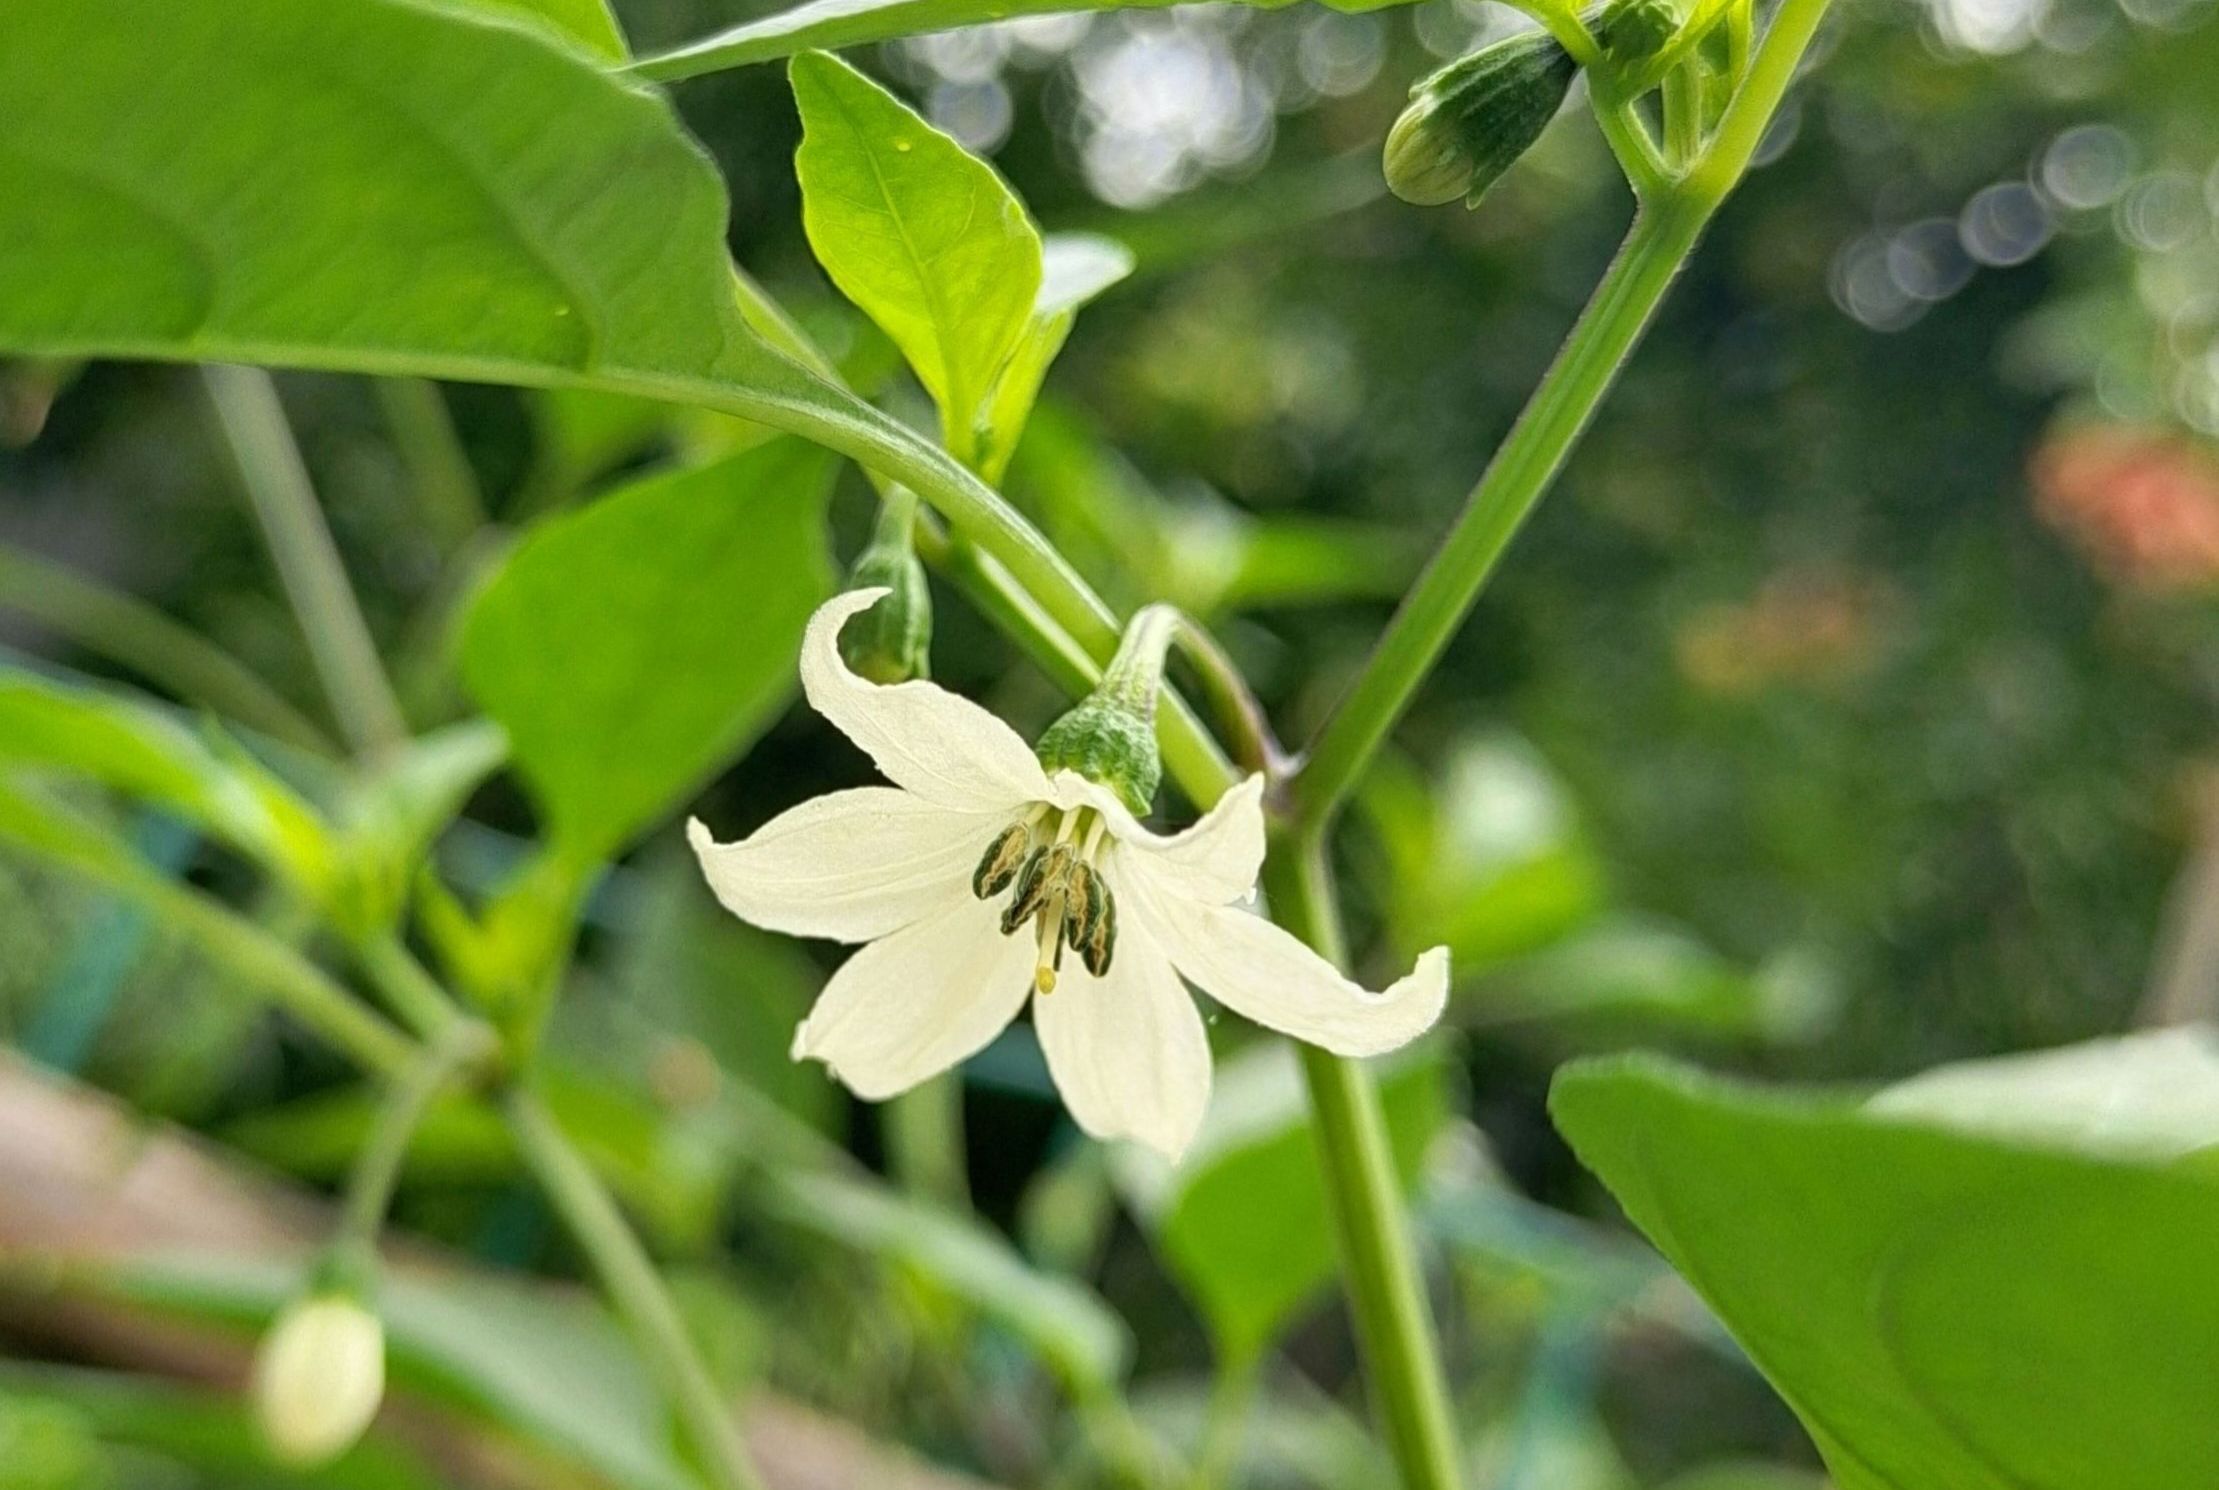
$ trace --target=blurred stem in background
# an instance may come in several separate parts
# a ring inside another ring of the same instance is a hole
[[[507,1097],[503,1108],[522,1155],[582,1250],[670,1397],[716,1490],[759,1490],[760,1482],[741,1442],[732,1410],[709,1374],[655,1266],[597,1176],[536,1097],[519,1088]]]
[[[467,546],[486,526],[489,519],[484,497],[439,387],[427,379],[391,377],[371,380],[407,475],[408,487],[444,554],[451,554]]]
[[[455,1018],[443,1031],[420,1048],[411,1067],[392,1082],[366,1142],[356,1157],[333,1245],[336,1250],[372,1257],[411,1143],[433,1102],[474,1063],[490,1056],[496,1047],[490,1030],[473,1020]]]
[[[90,653],[131,670],[182,699],[316,755],[332,755],[336,748],[327,734],[232,655],[148,604],[37,556],[0,544],[0,607],[16,611]]]
[[[314,667],[342,733],[356,753],[371,753],[405,741],[408,730],[314,492],[269,373],[258,368],[207,365],[202,371],[224,439],[287,595],[306,638]]]

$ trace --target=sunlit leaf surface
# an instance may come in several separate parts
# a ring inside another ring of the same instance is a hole
[[[2219,1415],[2211,1411],[2211,1383],[2219,1378],[2219,1285],[2202,1250],[2181,1243],[2219,1229],[2219,1175],[2207,1158],[2219,1134],[2208,1099],[2177,1078],[2185,1064],[2201,1068],[2205,1088],[2219,1073],[2207,1036],[2188,1034],[1937,1077],[1874,1102],[1766,1092],[1644,1057],[1576,1064],[1558,1078],[1551,1109],[1583,1160],[1606,1180],[1629,1214],[1702,1293],[1805,1421],[1844,1490],[2170,1490],[2219,1482]],[[2063,1121],[2059,1107],[2108,1112],[2109,1122]]]

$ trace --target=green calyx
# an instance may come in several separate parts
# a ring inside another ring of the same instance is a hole
[[[1149,812],[1163,772],[1155,731],[1155,714],[1168,650],[1184,623],[1177,610],[1165,605],[1150,605],[1136,614],[1123,633],[1117,650],[1094,692],[1048,727],[1035,749],[1047,771],[1071,770],[1114,791],[1136,816]]]
[[[1398,197],[1418,205],[1439,205],[1461,197],[1471,207],[1537,140],[1562,106],[1579,69],[1576,60],[1549,33],[1529,32],[1496,42],[1429,75],[1411,89],[1411,101],[1388,135],[1382,161],[1388,186]]]
[[[1152,714],[1144,718],[1118,700],[1097,692],[1058,719],[1041,737],[1035,749],[1043,765],[1050,773],[1067,768],[1111,789],[1136,816],[1148,813],[1163,775]]]
[[[874,538],[849,571],[846,589],[885,588],[889,593],[847,622],[839,639],[843,659],[855,673],[875,683],[891,684],[930,676],[932,601],[924,569],[912,546],[916,497],[897,487],[882,507]]]

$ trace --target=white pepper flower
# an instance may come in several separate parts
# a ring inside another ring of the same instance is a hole
[[[742,841],[719,845],[698,820],[688,828],[710,886],[733,914],[770,930],[864,944],[833,977],[794,1038],[793,1057],[819,1059],[858,1096],[882,1100],[946,1070],[983,1047],[1031,1001],[1037,1034],[1058,1089],[1080,1126],[1099,1139],[1131,1138],[1176,1159],[1192,1139],[1208,1102],[1211,1054],[1203,1024],[1182,977],[1249,1020],[1347,1056],[1371,1056],[1405,1044],[1437,1021],[1447,996],[1447,951],[1436,947],[1383,993],[1368,992],[1248,906],[1266,848],[1260,776],[1241,782],[1190,828],[1166,836],[1141,825],[1130,806],[1132,775],[1110,786],[1071,769],[1049,770],[1010,726],[980,707],[927,681],[874,685],[842,663],[840,628],[887,592],[867,589],[834,596],[810,622],[799,667],[807,701],[869,755],[892,784],[839,791],[796,806]],[[1113,677],[1057,731],[1071,760],[1068,722],[1116,701]],[[1160,649],[1146,675],[1151,700]]]

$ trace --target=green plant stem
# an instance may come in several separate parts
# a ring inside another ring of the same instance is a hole
[[[1591,107],[1601,130],[1638,200],[1646,200],[1668,189],[1672,176],[1645,122],[1632,106],[1605,86],[1591,83]]]
[[[451,552],[468,543],[489,521],[484,497],[438,384],[421,378],[386,378],[373,380],[373,387],[403,463],[417,507],[437,535],[442,552]]]
[[[1461,516],[1382,634],[1364,668],[1323,726],[1295,783],[1296,816],[1307,833],[1323,831],[1451,640],[1519,528],[1556,475],[1692,248],[1709,214],[1684,197],[1667,191],[1646,204],[1580,321],[1470,498]]]
[[[0,544],[0,606],[23,614],[74,644],[137,673],[182,700],[203,707],[254,730],[318,755],[329,756],[337,752],[329,736],[237,659],[152,606],[39,557]]]
[[[353,949],[362,971],[393,1011],[421,1038],[433,1042],[449,1038],[453,1027],[463,1021],[456,1003],[400,941],[395,933],[388,931],[361,938]]]
[[[672,1401],[715,1490],[759,1490],[760,1481],[744,1450],[730,1407],[708,1373],[671,1298],[647,1253],[597,1176],[534,1095],[516,1089],[503,1102],[505,1117],[523,1158],[583,1252]]]
[[[1238,1470],[1248,1422],[1260,1382],[1262,1358],[1258,1352],[1248,1351],[1237,1357],[1219,1362],[1209,1395],[1202,1432],[1191,1477],[1192,1490],[1220,1490]]]
[[[459,1019],[420,1049],[410,1067],[392,1083],[365,1146],[356,1155],[333,1247],[372,1255],[408,1150],[432,1102],[475,1061],[485,1058],[494,1048],[491,1032],[478,1023]]]
[[[289,600],[305,635],[314,667],[342,733],[356,752],[373,752],[406,739],[407,728],[317,500],[270,376],[259,368],[212,365],[202,369],[222,433]]]
[[[1677,183],[1646,198],[1624,245],[1524,412],[1469,498],[1453,530],[1411,590],[1349,690],[1322,728],[1295,783],[1296,819],[1305,835],[1323,831],[1460,626],[1522,523],[1554,480],[1717,208],[1744,174],[1825,11],[1827,0],[1783,0],[1751,64],[1748,79],[1726,110],[1712,144]]]
[[[1452,1490],[1460,1481],[1458,1443],[1443,1372],[1388,1141],[1378,1089],[1365,1065],[1304,1044],[1299,1049],[1322,1171],[1332,1206],[1349,1303],[1367,1370],[1369,1389],[1405,1490]],[[1346,966],[1345,939],[1320,843],[1289,836],[1276,843],[1266,862],[1264,881],[1274,919],[1336,965]]]

